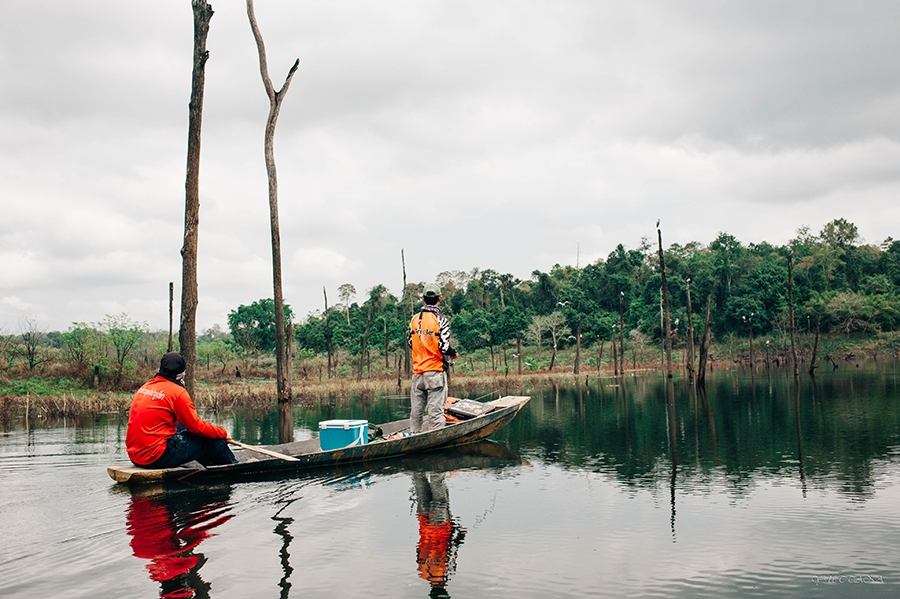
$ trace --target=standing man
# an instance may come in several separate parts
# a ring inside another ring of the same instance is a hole
[[[169,352],[162,357],[159,372],[136,392],[131,405],[126,438],[126,449],[130,459],[137,466],[147,468],[171,468],[195,460],[206,466],[237,463],[227,443],[230,438],[226,430],[201,419],[188,392],[183,385],[187,362],[178,352]]]
[[[420,312],[411,318],[408,336],[408,343],[412,350],[412,367],[413,373],[411,391],[410,432],[415,433],[428,431],[445,426],[444,405],[448,396],[446,367],[448,358],[455,358],[458,352],[450,346],[450,322],[437,305],[442,299],[439,288],[435,285],[427,284],[422,297],[425,304]]]

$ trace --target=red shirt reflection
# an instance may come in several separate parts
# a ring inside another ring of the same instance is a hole
[[[179,514],[180,506],[159,497],[143,497],[133,496],[126,518],[126,530],[132,538],[130,543],[134,556],[149,561],[146,566],[150,579],[161,584],[160,596],[169,599],[194,597],[198,585],[209,586],[199,578],[198,571],[206,560],[203,554],[194,552],[195,548],[204,540],[212,536],[210,530],[230,520],[234,515],[226,513],[227,505],[224,501],[212,501],[199,506],[190,506],[188,502],[183,505],[186,509]],[[196,511],[190,507],[200,507]]]

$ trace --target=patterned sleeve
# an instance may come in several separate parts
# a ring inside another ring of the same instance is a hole
[[[439,328],[439,349],[442,355],[447,355],[451,353],[450,338],[450,324],[449,320],[445,315],[441,314],[438,318]]]

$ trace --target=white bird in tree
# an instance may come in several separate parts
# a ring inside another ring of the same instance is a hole
[[[567,301],[559,301],[558,300],[557,305],[562,306],[566,306],[571,302]]]

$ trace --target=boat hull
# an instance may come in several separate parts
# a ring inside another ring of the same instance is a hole
[[[519,396],[509,396],[484,404],[491,409],[484,415],[435,430],[390,440],[378,441],[364,445],[329,451],[317,450],[317,440],[269,446],[269,449],[295,457],[298,461],[288,461],[243,453],[238,464],[206,467],[198,466],[194,467],[186,466],[162,469],[147,469],[128,465],[107,467],[107,471],[110,477],[118,483],[129,484],[147,484],[168,481],[195,481],[221,478],[238,479],[260,473],[286,472],[344,464],[371,461],[469,443],[487,438],[508,424],[527,403],[530,398]],[[381,425],[385,437],[408,428],[408,420],[403,420]]]

